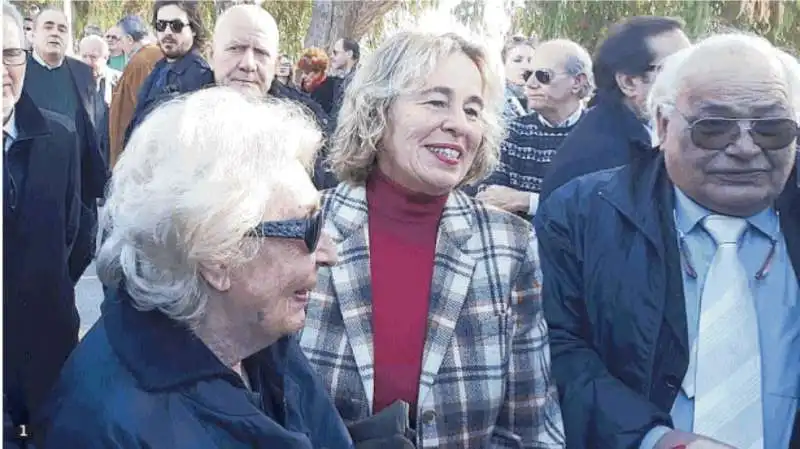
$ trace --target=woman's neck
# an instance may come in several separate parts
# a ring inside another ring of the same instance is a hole
[[[392,180],[379,169],[375,169],[367,181],[367,196],[370,212],[402,222],[415,222],[439,219],[449,194],[439,195],[430,195],[412,191]]]
[[[214,303],[219,302],[212,299],[207,304],[207,309],[203,317],[194,330],[196,335],[223,364],[235,370],[235,367],[239,366],[242,360],[269,346],[278,340],[280,336],[256,335],[251,331],[252,327],[246,324],[246,318],[232,316],[222,307],[214,307]]]

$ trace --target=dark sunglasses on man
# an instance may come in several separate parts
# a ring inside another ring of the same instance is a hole
[[[523,72],[523,79],[527,82],[530,77],[534,76],[538,83],[542,85],[549,85],[555,78],[558,74],[551,70],[547,69],[541,69],[534,71],[527,71]]]
[[[796,121],[789,118],[761,118],[747,119],[708,117],[691,120],[684,117],[689,124],[691,141],[698,147],[714,151],[723,150],[737,141],[740,137],[743,129],[749,133],[754,143],[759,147],[767,151],[784,149],[790,145],[800,136],[800,126]]]
[[[190,25],[178,19],[169,20],[169,21],[163,20],[157,20],[155,24],[155,29],[159,32],[164,32],[167,28],[169,26],[173,33],[181,33],[184,27]]]
[[[323,221],[323,215],[320,211],[316,211],[309,216],[301,219],[262,222],[247,233],[247,237],[263,238],[268,237],[278,238],[301,239],[303,240],[309,252],[312,253],[317,249],[321,234]]]

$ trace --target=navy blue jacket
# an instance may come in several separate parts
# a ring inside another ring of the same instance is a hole
[[[176,449],[257,448],[308,449],[315,448],[352,449],[350,438],[327,393],[315,376],[294,337],[286,337],[242,362],[253,390],[248,390],[238,375],[220,362],[206,346],[187,329],[156,311],[142,312],[132,308],[130,296],[120,290],[108,298],[103,316],[83,340],[65,365],[58,384],[40,418],[44,431],[42,449],[110,449],[119,448]]]
[[[81,212],[80,153],[77,133],[67,117],[39,109],[24,91],[15,107],[16,139],[3,157],[3,375],[4,409],[17,425],[30,424],[30,415],[38,409],[57,380],[61,367],[77,343],[79,320],[67,261],[78,236]]]
[[[143,83],[138,93],[137,104],[132,119],[126,130],[123,141],[126,145],[133,131],[155,107],[176,94],[182,94],[196,91],[214,83],[214,75],[208,63],[198,50],[194,49],[176,61],[168,68],[168,61],[164,58],[157,62],[150,74]],[[163,87],[159,88],[155,86],[159,73],[165,68],[169,70]]]
[[[689,351],[681,265],[674,221],[674,188],[667,175],[661,153],[651,160],[584,176],[570,182],[554,192],[539,208],[534,218],[539,243],[543,278],[542,294],[545,316],[549,326],[553,376],[558,387],[568,447],[572,449],[597,448],[636,449],[648,430],[657,424],[671,426],[670,411],[688,367]],[[800,272],[800,191],[795,173],[776,204],[791,260],[796,272]]]
[[[652,149],[651,138],[643,124],[629,108],[616,98],[607,98],[601,95],[596,105],[589,110],[564,140],[553,157],[543,179],[540,192],[540,204],[557,188],[582,175],[621,166],[643,157],[647,160],[654,158],[658,153]]]

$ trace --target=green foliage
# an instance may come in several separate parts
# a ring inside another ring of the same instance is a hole
[[[263,7],[272,14],[279,26],[281,39],[280,46],[282,52],[291,55],[298,55],[302,52],[304,38],[311,20],[312,0],[268,0],[264,2]]]
[[[752,32],[765,36],[777,45],[794,49],[800,48],[800,0],[775,1],[761,0],[710,1],[704,0],[638,0],[616,1],[567,0],[550,1],[536,0],[524,0],[517,2],[512,21],[512,31],[528,35],[535,34],[544,39],[563,37],[577,41],[589,49],[593,49],[606,33],[610,25],[627,17],[639,15],[656,15],[678,17],[685,21],[688,34],[694,38],[725,29],[734,29]]]

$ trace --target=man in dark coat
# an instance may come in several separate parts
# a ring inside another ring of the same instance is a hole
[[[96,86],[90,66],[65,54],[69,31],[67,19],[62,10],[47,8],[41,11],[34,21],[34,45],[27,62],[24,89],[37,106],[66,116],[79,135],[81,159],[82,211],[79,235],[69,259],[71,279],[76,283],[90,263],[93,256],[97,214],[97,199],[102,197],[108,174],[108,165],[103,155],[99,136],[97,132],[101,118],[95,117],[96,103],[104,101],[96,95]]]
[[[81,211],[80,188],[80,159],[77,133],[68,118],[38,108],[23,89],[27,59],[23,46],[22,19],[13,7],[3,3],[3,56],[4,78],[11,83],[4,87],[3,104],[4,129],[3,178],[3,379],[4,447],[23,448],[38,429],[30,428],[31,420],[54,384],[64,362],[77,343],[79,323],[67,261],[77,238]]]
[[[634,17],[613,27],[594,55],[593,70],[597,91],[592,108],[563,142],[554,156],[543,179],[539,198],[541,202],[554,190],[572,179],[584,174],[624,165],[641,156],[649,157],[654,155],[652,138],[648,128],[645,102],[656,71],[664,58],[678,50],[689,46],[689,40],[681,29],[681,23],[675,19],[660,17]]]
[[[140,88],[135,111],[125,133],[123,143],[127,144],[132,132],[157,105],[177,94],[192,92],[213,84],[214,80],[211,68],[201,53],[206,41],[206,32],[202,19],[199,3],[195,1],[162,0],[154,3],[152,21],[157,33],[158,43],[164,56],[155,66]]]
[[[542,262],[544,311],[550,329],[553,376],[558,386],[569,448],[669,449],[682,446],[712,448],[789,448],[800,402],[800,185],[798,180],[797,145],[800,98],[790,93],[800,84],[799,63],[763,39],[739,35],[714,36],[668,59],[655,84],[650,108],[662,146],[654,158],[641,159],[623,167],[582,176],[560,187],[545,201],[534,218]]]

